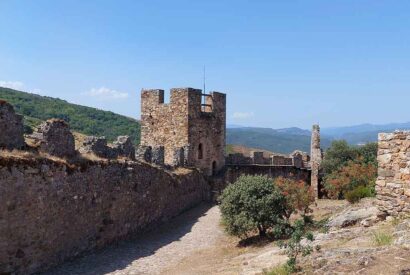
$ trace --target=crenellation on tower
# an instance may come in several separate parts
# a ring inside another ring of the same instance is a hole
[[[170,104],[164,104],[164,91],[159,89],[147,90],[142,90],[141,95],[141,145],[155,147],[160,146],[164,146],[165,152],[165,163],[174,166],[180,166],[184,165],[196,167],[201,169],[210,175],[217,172],[224,167],[225,163],[226,102],[226,95],[221,93],[215,92],[204,95],[200,89],[186,88],[171,88]]]

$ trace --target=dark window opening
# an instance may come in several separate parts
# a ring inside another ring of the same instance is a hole
[[[199,144],[198,149],[198,159],[203,159],[203,145],[201,144]]]

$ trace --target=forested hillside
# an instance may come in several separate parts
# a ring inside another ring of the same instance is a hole
[[[63,119],[69,123],[72,130],[88,135],[105,136],[110,142],[120,135],[130,135],[135,143],[139,143],[140,135],[140,125],[137,120],[107,111],[104,111],[93,108],[69,103],[64,100],[27,93],[0,87],[0,99],[4,99],[13,105],[17,113],[24,115],[25,119],[26,132],[30,132],[30,128],[35,127],[43,121],[52,118],[59,118]]]

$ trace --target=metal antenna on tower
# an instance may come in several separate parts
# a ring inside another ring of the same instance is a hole
[[[206,94],[206,68],[204,64],[203,71],[203,93]]]

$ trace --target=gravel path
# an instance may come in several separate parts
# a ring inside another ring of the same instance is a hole
[[[55,275],[79,274],[83,275],[88,274],[92,275],[105,274],[160,274],[162,270],[178,264],[182,259],[197,251],[208,248],[216,244],[220,238],[224,236],[223,232],[219,225],[220,215],[218,207],[215,206],[211,208],[206,205],[202,205],[183,214],[175,219],[170,223],[164,225],[154,232],[152,232],[136,240],[122,242],[115,246],[110,246],[103,250],[71,262],[66,263],[46,273]]]

